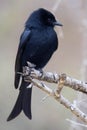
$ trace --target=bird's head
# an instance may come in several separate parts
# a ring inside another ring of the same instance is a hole
[[[54,27],[55,25],[59,26],[63,26],[61,23],[57,22],[54,15],[50,12],[42,8],[39,9],[40,13],[40,21],[45,25]]]
[[[57,22],[54,15],[50,12],[49,11],[42,8],[41,8],[37,10],[32,13],[28,19],[26,23],[27,26],[31,25],[32,26],[37,27],[41,26],[39,27],[43,26],[41,27],[45,26],[49,26],[54,27],[55,25],[59,26],[63,26],[61,23]]]

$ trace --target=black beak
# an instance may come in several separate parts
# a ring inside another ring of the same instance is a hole
[[[52,25],[57,26],[64,26],[62,24],[56,21],[52,23],[54,24]]]

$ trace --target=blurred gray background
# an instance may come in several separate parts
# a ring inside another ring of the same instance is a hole
[[[16,54],[20,36],[24,28],[24,24],[27,19],[32,11],[38,8],[42,7],[51,11],[55,14],[57,20],[58,19],[64,25],[62,28],[56,27],[55,29],[57,32],[58,37],[59,35],[59,47],[55,54],[53,56],[48,64],[44,69],[45,71],[49,71],[59,73],[65,73],[71,76],[81,80],[81,71],[83,59],[84,56],[83,51],[84,47],[83,46],[87,39],[87,37],[85,41],[84,35],[87,34],[87,0],[53,0],[23,0],[25,1],[17,0],[0,0],[0,130],[62,130],[69,129],[69,127],[70,123],[65,120],[68,118],[70,119],[72,115],[70,111],[65,108],[53,99],[50,97],[42,103],[41,100],[45,95],[45,93],[35,87],[33,88],[32,101],[32,114],[33,118],[31,121],[26,118],[22,112],[14,121],[8,122],[6,120],[11,111],[16,100],[19,91],[14,89],[14,66]],[[68,88],[67,88],[63,90],[63,95],[67,98],[72,102],[76,97],[76,92]],[[48,85],[52,88],[56,87],[53,83]]]

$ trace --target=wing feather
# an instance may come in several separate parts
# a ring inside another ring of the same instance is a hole
[[[17,54],[16,56],[15,65],[15,77],[14,84],[15,88],[18,88],[19,83],[20,79],[20,75],[18,74],[17,73],[17,72],[21,72],[22,71],[21,60],[25,47],[27,43],[27,40],[28,42],[30,37],[31,31],[32,30],[26,29],[25,29],[20,38],[20,41]]]

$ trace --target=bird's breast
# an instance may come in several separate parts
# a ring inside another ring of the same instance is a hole
[[[57,48],[57,46],[58,42],[56,32],[55,34],[54,30],[51,30],[47,29],[49,30],[44,29],[46,30],[42,29],[44,30],[33,30],[32,33],[31,37],[28,42],[26,48],[25,47],[24,58],[22,59],[26,59],[23,61],[27,62],[25,61],[29,61],[33,63],[38,67],[36,68],[43,68],[47,63],[51,57],[53,53]]]

